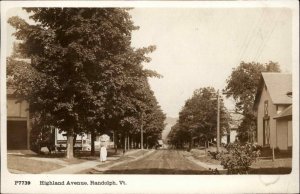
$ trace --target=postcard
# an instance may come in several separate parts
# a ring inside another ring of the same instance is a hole
[[[230,193],[299,193],[299,21],[299,3],[295,1],[73,1],[1,1],[1,193]]]

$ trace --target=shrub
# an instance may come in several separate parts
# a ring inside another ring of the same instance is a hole
[[[220,152],[208,151],[208,153],[212,158],[213,159],[218,160],[220,155]]]
[[[210,174],[220,174],[220,173],[217,168],[215,169],[208,168],[210,169],[208,170],[212,173]]]
[[[33,125],[32,129],[30,133],[30,149],[34,152],[41,154],[41,147],[47,147],[50,153],[55,149],[55,138],[54,129],[52,130],[46,127],[42,127]]]
[[[226,170],[227,168],[227,174],[248,174],[249,168],[253,162],[257,160],[257,158],[260,154],[260,151],[257,145],[249,143],[243,144],[237,143],[227,144],[227,153],[223,152],[220,153],[218,157],[221,162],[221,164]]]

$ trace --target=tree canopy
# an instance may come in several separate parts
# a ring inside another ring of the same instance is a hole
[[[185,102],[184,106],[181,110],[179,114],[179,118],[178,123],[173,126],[171,130],[170,138],[172,142],[180,146],[185,142],[191,142],[191,139],[196,138],[203,141],[213,140],[217,135],[217,93],[215,89],[210,87],[206,87],[195,90],[193,96]],[[222,100],[220,98],[220,127],[221,135],[225,133],[229,129],[230,117],[226,109]]]
[[[241,141],[244,142],[248,140],[248,136],[249,137],[254,135],[248,133],[256,128],[256,118],[252,110],[261,74],[261,72],[280,72],[280,68],[278,64],[274,62],[270,61],[269,63],[264,64],[253,62],[247,63],[242,61],[238,67],[233,69],[231,74],[227,80],[227,84],[224,91],[227,93],[227,97],[232,97],[236,102],[236,112],[244,116],[241,123],[238,128],[238,132],[239,132],[238,136]]]
[[[20,42],[17,51],[31,61],[23,68],[19,68],[12,72],[13,81],[12,85],[16,90],[15,94],[30,102],[30,112],[42,114],[42,118],[48,124],[68,133],[68,141],[73,134],[88,130],[95,130],[100,131],[111,126],[107,123],[114,122],[121,125],[130,116],[137,118],[138,113],[149,103],[144,96],[151,89],[143,86],[147,83],[147,77],[159,77],[158,73],[143,68],[143,64],[151,61],[147,54],[155,50],[155,46],[135,49],[131,45],[131,31],[139,29],[133,23],[127,9],[111,8],[23,8],[30,14],[30,18],[34,20],[35,24],[31,25],[17,16],[9,18],[8,23],[16,29],[15,36]],[[13,59],[8,58],[8,64],[17,64]]]

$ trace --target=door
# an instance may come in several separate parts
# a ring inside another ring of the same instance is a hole
[[[27,121],[7,121],[7,149],[11,150],[16,149],[27,149]]]

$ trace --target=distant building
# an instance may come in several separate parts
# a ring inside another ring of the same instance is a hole
[[[221,142],[224,144],[234,143],[236,141],[237,137],[237,129],[235,128],[230,128],[230,132],[226,134],[223,136],[222,137]]]
[[[237,139],[238,138],[237,135],[237,131],[238,127],[240,124],[243,117],[243,116],[239,114],[231,113],[232,122],[229,125],[229,131],[225,134],[222,136],[221,142],[225,144],[232,143],[234,143]]]
[[[253,108],[257,116],[257,143],[265,147],[275,148],[279,148],[281,150],[287,150],[292,148],[292,74],[276,73],[262,73]]]

